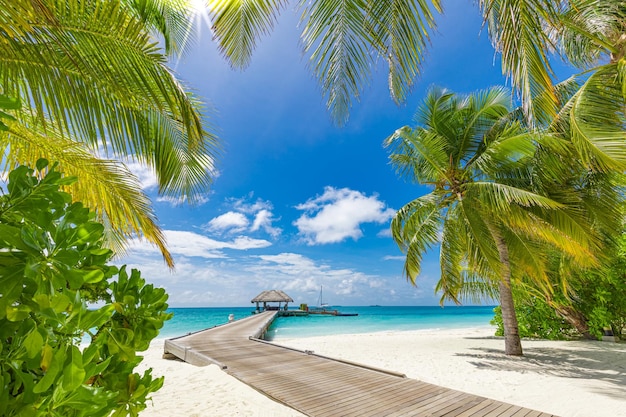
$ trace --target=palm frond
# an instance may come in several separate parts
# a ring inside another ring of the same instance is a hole
[[[465,96],[453,110],[456,115],[463,119],[457,123],[463,127],[460,136],[454,140],[457,144],[455,152],[455,165],[470,159],[468,155],[480,155],[487,141],[492,135],[492,130],[499,130],[500,124],[510,112],[511,98],[509,91],[503,87],[492,87],[487,89]]]
[[[581,75],[575,74],[565,80],[560,82],[554,86],[554,91],[549,93],[544,91],[534,98],[535,108],[534,114],[535,118],[536,126],[545,127],[549,127],[562,121],[562,115],[564,106],[568,103],[572,96],[579,90],[581,83]],[[541,112],[542,109],[553,109],[555,96],[556,97],[558,110],[556,116],[552,110],[546,113]],[[524,118],[518,117],[519,121]],[[516,108],[516,113],[518,112]]]
[[[191,18],[195,11],[190,0],[124,0],[124,2],[137,16],[148,27],[154,32],[162,36],[165,47],[166,53],[170,54],[177,53],[181,53],[188,42],[192,29],[193,21]]]
[[[476,181],[465,185],[467,199],[479,201],[484,205],[490,208],[494,213],[501,214],[508,214],[513,204],[514,205],[525,207],[538,207],[551,210],[563,208],[563,204],[550,198],[532,191],[523,189],[505,184],[483,181]]]
[[[8,5],[5,0],[0,5],[0,38],[0,42],[5,42],[7,39],[24,36],[32,30],[31,23],[37,15],[50,22],[55,20],[47,8],[44,0],[14,0]]]
[[[527,159],[532,157],[535,153],[538,136],[533,133],[520,129],[519,124],[515,123],[500,129],[494,140],[485,141],[483,149],[475,154],[475,158],[471,159],[467,164],[467,168],[477,171],[492,177],[498,177],[501,173],[509,174],[512,168],[524,166]]]
[[[405,267],[405,276],[414,284],[417,277],[421,269],[422,254],[439,241],[439,230],[442,219],[441,218],[440,208],[434,195],[428,194],[412,201],[401,208],[396,214],[392,220],[391,225],[391,232],[393,238],[401,249],[406,254]]]
[[[433,0],[429,2],[422,0],[369,0],[368,5],[368,22],[372,30],[372,41],[379,54],[386,59],[389,67],[389,87],[392,98],[398,103],[403,102],[413,86],[415,78],[419,75],[428,44],[430,33],[436,26],[435,18],[432,8],[439,13],[443,12],[440,0]]]
[[[447,169],[449,164],[448,151],[448,141],[434,132],[418,128],[414,131],[407,127],[399,129],[386,139],[385,146],[391,148],[390,159],[392,164],[400,175],[405,177],[414,182],[433,184],[447,176]]]
[[[311,67],[320,85],[324,96],[328,96],[327,106],[338,125],[343,125],[347,120],[353,96],[358,99],[360,91],[369,79],[370,74],[371,52],[370,32],[366,24],[367,6],[365,0],[320,0],[306,4],[300,21],[304,26],[301,37],[304,53],[310,53]]]
[[[534,239],[529,239],[527,234],[523,232],[523,228],[514,228],[502,228],[509,251],[512,267],[512,271],[516,277],[525,276],[532,280],[539,289],[540,287],[544,294],[551,294],[552,290],[550,279],[548,263],[551,247],[544,242]]]
[[[213,22],[213,30],[221,52],[233,67],[242,69],[248,66],[259,38],[270,33],[282,8],[287,4],[287,0],[208,0],[208,6]]]
[[[485,279],[484,276],[476,274],[471,271],[463,271],[463,284],[458,293],[458,297],[459,301],[468,301],[473,304],[486,303],[493,303],[494,301],[499,299],[499,291],[498,280]]]
[[[56,20],[50,24],[48,20],[36,19],[31,23],[32,31],[28,36],[9,39],[0,44],[0,74],[4,80],[5,93],[21,98],[23,103],[31,103],[40,124],[45,127],[51,118],[58,127],[57,131],[89,143],[93,148],[100,146],[117,154],[135,154],[147,161],[167,151],[167,163],[155,166],[161,191],[188,197],[211,184],[211,172],[205,168],[211,165],[216,151],[216,137],[201,120],[199,103],[184,90],[165,65],[164,58],[144,30],[144,24],[117,2],[67,2],[59,1],[46,3]],[[177,159],[182,168],[178,173],[174,166]]]
[[[589,220],[584,217],[584,213],[580,207],[568,207],[558,210],[522,210],[512,205],[510,213],[507,217],[507,226],[524,234],[527,238],[544,242],[557,248],[567,254],[573,261],[582,266],[592,266],[597,265],[597,258],[596,254],[600,253],[601,242],[600,237],[589,228]]]
[[[569,114],[569,123],[571,139],[583,162],[594,169],[605,171],[622,170],[626,167],[626,147],[623,143],[626,139],[626,134],[623,127],[625,122],[624,109],[626,85],[626,60],[622,59],[619,63],[605,65],[598,68],[586,81],[572,99]]]
[[[469,269],[487,278],[488,277],[500,276],[502,267],[495,241],[490,230],[490,226],[487,222],[497,222],[498,218],[481,206],[478,201],[467,199],[463,199],[456,204],[455,211],[449,215],[459,216],[464,225],[463,229],[466,233],[466,245],[465,249],[466,257]]]
[[[585,68],[596,65],[603,56],[616,56],[620,54],[620,38],[626,28],[626,10],[620,1],[579,0],[572,3],[559,17],[559,22],[562,26],[558,32],[561,48],[568,60],[578,67]]]
[[[425,129],[435,131],[442,135],[447,137],[452,136],[454,130],[449,130],[452,126],[451,121],[456,117],[455,112],[457,105],[457,96],[451,91],[440,87],[434,86],[429,89],[423,101],[418,107],[414,116],[414,120],[417,124]]]
[[[59,168],[65,175],[78,177],[79,181],[69,186],[68,190],[74,198],[93,210],[99,219],[107,228],[107,243],[118,255],[124,252],[125,242],[132,237],[142,236],[159,248],[167,264],[173,268],[173,260],[166,246],[165,238],[157,223],[157,219],[149,199],[141,190],[141,185],[135,176],[119,161],[99,159],[90,153],[81,143],[54,132],[49,128],[45,131],[36,132],[30,125],[28,128],[18,122],[10,123],[10,131],[0,133],[0,145],[5,151],[3,158],[3,168],[6,173],[16,164],[34,165],[39,158],[45,158],[51,161],[59,162]]]
[[[550,64],[548,53],[554,49],[553,43],[545,29],[547,25],[556,22],[558,15],[558,11],[555,7],[555,2],[548,0],[480,0],[479,4],[488,26],[490,36],[495,49],[502,54],[502,67],[504,74],[510,78],[514,88],[520,93],[524,115],[532,124],[536,118],[535,113],[555,115],[557,110],[557,98],[554,93],[553,80],[553,71]],[[533,101],[542,93],[550,96],[551,100]]]
[[[466,252],[467,246],[465,242],[466,235],[464,222],[460,221],[461,219],[453,215],[448,215],[443,225],[441,237],[441,246],[439,258],[441,271],[440,278],[435,287],[435,292],[441,292],[442,296],[440,301],[442,304],[445,300],[449,300],[460,305],[460,298],[459,294],[462,290],[464,282],[463,275],[463,265],[466,258]]]

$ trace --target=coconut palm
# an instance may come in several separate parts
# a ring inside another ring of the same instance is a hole
[[[622,0],[572,0],[567,2],[550,0],[481,0],[480,5],[489,27],[489,32],[496,50],[502,54],[503,71],[511,78],[513,86],[520,91],[527,118],[541,124],[558,115],[559,120],[567,120],[571,138],[584,162],[595,169],[606,170],[623,170],[626,163],[626,153],[623,109],[626,102],[626,2]],[[581,71],[577,77],[580,84],[577,92],[566,106],[561,107],[553,84],[554,76],[549,60],[557,52],[568,62]],[[534,100],[545,93],[551,96],[551,100]]]
[[[547,146],[549,140],[560,143],[555,137],[545,141],[525,128],[523,124],[510,116],[511,97],[504,88],[494,88],[462,97],[437,88],[430,91],[415,116],[419,126],[414,129],[405,126],[386,139],[386,146],[392,148],[391,160],[401,174],[415,182],[432,187],[431,192],[412,201],[401,208],[392,221],[391,229],[393,238],[406,255],[404,274],[415,285],[424,252],[440,243],[441,276],[436,289],[442,291],[442,302],[447,299],[459,303],[462,297],[473,294],[499,297],[504,321],[506,354],[521,356],[522,352],[511,289],[516,278],[527,275],[540,285],[550,285],[546,267],[548,260],[544,249],[546,244],[554,245],[578,264],[592,263],[597,245],[587,221],[572,196],[564,191],[556,198],[549,197],[535,186],[537,171],[534,161],[539,147]],[[538,171],[550,173],[552,167],[546,166]]]
[[[184,1],[152,0],[97,0],[85,2],[58,0],[0,0],[0,92],[11,109],[4,112],[4,130],[0,131],[0,147],[4,150],[3,167],[5,171],[20,163],[34,164],[41,157],[58,162],[66,175],[77,175],[81,180],[69,189],[73,195],[95,210],[101,221],[110,227],[109,239],[112,246],[120,250],[125,239],[139,235],[158,246],[168,264],[173,265],[148,197],[141,191],[140,182],[118,158],[125,156],[146,165],[156,174],[160,194],[192,202],[210,185],[217,140],[202,119],[200,103],[180,84],[166,65],[166,58],[155,36],[160,32],[169,51],[176,51],[187,31]]]

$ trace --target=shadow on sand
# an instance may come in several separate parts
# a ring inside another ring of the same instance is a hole
[[[556,342],[554,347],[545,347],[545,342],[540,346],[533,346],[533,340],[523,340],[524,357],[507,356],[500,350],[485,348],[474,348],[476,353],[457,354],[460,356],[469,358],[471,364],[481,369],[530,373],[567,378],[578,378],[603,381],[610,384],[611,389],[593,390],[594,393],[611,397],[622,398],[626,397],[626,344],[591,341]],[[494,336],[488,339],[496,339]]]

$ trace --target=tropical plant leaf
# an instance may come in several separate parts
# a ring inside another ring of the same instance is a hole
[[[439,241],[439,232],[441,221],[440,207],[437,203],[436,198],[432,193],[415,200],[404,206],[398,211],[392,220],[391,225],[391,232],[394,239],[407,255],[405,263],[405,274],[408,280],[415,284],[415,280],[421,269],[422,254]]]
[[[626,83],[626,67],[616,63],[597,68],[573,97],[569,112],[569,123],[571,139],[584,163],[593,168],[605,171],[616,170],[622,170],[626,165],[626,153],[624,123],[623,109],[625,98],[622,91]],[[622,59],[625,65],[626,60]]]
[[[204,125],[200,115],[201,107],[174,78],[158,48],[146,32],[144,23],[131,15],[129,9],[116,2],[72,2],[68,8],[63,0],[46,4],[55,19],[53,23],[38,17],[31,22],[32,32],[37,34],[36,42],[24,42],[22,38],[11,38],[0,44],[0,72],[6,81],[3,86],[7,95],[20,98],[23,103],[31,103],[39,124],[47,128],[51,119],[55,125],[53,130],[78,138],[94,147],[109,149],[116,154],[133,154],[145,162],[151,163],[157,174],[161,191],[167,194],[175,194],[189,199],[200,190],[204,191],[211,181],[211,167],[216,150],[216,138]],[[176,160],[181,163],[183,169],[175,170]]]
[[[342,126],[347,120],[353,97],[359,98],[361,88],[369,78],[372,48],[369,29],[366,20],[368,8],[366,0],[321,0],[305,4],[301,19],[304,26],[301,38],[304,52],[309,53],[312,70],[320,85],[324,96],[328,95],[327,106],[337,123]]]
[[[555,25],[558,18],[558,4],[550,0],[480,0],[479,4],[488,27],[490,37],[497,52],[501,53],[503,73],[510,78],[514,88],[520,93],[525,118],[532,123],[538,118],[534,114],[547,115],[556,115],[558,100],[554,92],[553,81],[554,74],[549,61],[549,53],[555,50],[555,46],[546,27],[550,25]],[[541,95],[551,100],[534,101]]]
[[[136,177],[120,161],[100,159],[91,154],[81,143],[73,141],[60,135],[55,135],[48,129],[47,134],[39,133],[18,124],[12,124],[10,132],[0,133],[0,147],[8,150],[4,167],[5,173],[16,161],[29,162],[33,165],[42,157],[59,162],[59,167],[68,175],[77,175],[81,180],[66,187],[72,194],[94,210],[100,220],[108,227],[106,236],[109,244],[118,254],[123,254],[126,240],[138,235],[143,236],[160,249],[168,265],[173,266],[173,260],[166,246],[165,238],[160,229],[149,199],[141,190],[141,185]]]
[[[124,4],[128,5],[131,11],[135,12],[141,21],[155,32],[162,36],[167,54],[179,53],[183,53],[191,38],[193,20],[191,18],[195,12],[192,1],[186,0],[125,0]]]
[[[213,30],[221,52],[233,67],[242,69],[248,66],[254,49],[259,38],[270,33],[282,8],[287,4],[287,0],[208,0],[208,6],[213,22]]]
[[[370,0],[368,4],[369,11],[367,15],[368,24],[373,32],[371,36],[372,42],[379,55],[386,60],[389,68],[389,88],[391,96],[397,104],[403,102],[411,90],[416,77],[420,75],[421,66],[425,57],[431,31],[435,30],[436,24],[433,9],[441,14],[443,11],[440,0],[433,0],[429,2],[422,0],[378,0],[374,1]]]

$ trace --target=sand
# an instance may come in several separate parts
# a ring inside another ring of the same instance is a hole
[[[277,343],[329,356],[358,362],[403,373],[408,377],[550,413],[563,417],[605,417],[626,416],[626,344],[594,341],[563,341],[523,340],[524,357],[508,357],[503,354],[504,343],[501,338],[492,337],[493,330],[489,328],[461,329],[463,330],[390,332],[277,340]],[[280,417],[303,416],[294,410],[276,403],[212,365],[201,369],[181,362],[161,359],[164,340],[155,340],[146,354],[142,367],[152,367],[154,375],[166,377],[163,388],[153,396],[153,402],[140,416],[231,416]]]

